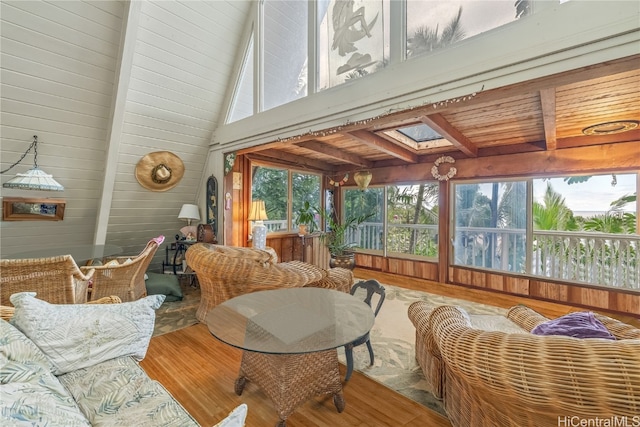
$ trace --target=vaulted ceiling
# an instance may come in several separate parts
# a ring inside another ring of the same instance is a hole
[[[445,154],[457,159],[481,157],[523,152],[559,149],[597,144],[640,140],[640,128],[618,133],[608,131],[618,128],[617,124],[595,130],[592,135],[585,135],[584,129],[598,124],[621,121],[636,121],[640,119],[640,55],[595,67],[590,67],[490,91],[482,91],[462,97],[369,119],[339,127],[324,130],[241,150],[239,154],[246,154],[252,159],[332,173],[391,166],[430,162]],[[425,123],[444,138],[418,143],[400,133],[399,129]]]

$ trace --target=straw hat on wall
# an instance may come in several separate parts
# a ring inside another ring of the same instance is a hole
[[[135,170],[135,175],[140,185],[149,190],[159,192],[168,190],[176,186],[182,178],[184,173],[184,165],[181,159],[176,155],[167,151],[159,151],[146,154],[137,164]]]

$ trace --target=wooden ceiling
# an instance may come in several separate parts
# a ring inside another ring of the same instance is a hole
[[[640,55],[488,91],[483,91],[463,97],[387,115],[362,122],[245,149],[238,152],[254,160],[329,173],[348,172],[363,169],[432,162],[440,156],[449,155],[456,159],[473,158],[532,151],[552,150],[598,144],[632,141],[640,141],[640,128],[622,133],[583,135],[583,129],[601,123],[616,121],[640,120]],[[445,138],[444,146],[432,146],[428,143],[407,145],[399,139],[395,129],[425,123]]]

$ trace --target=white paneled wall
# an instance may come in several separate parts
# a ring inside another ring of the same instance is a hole
[[[208,148],[228,91],[236,58],[251,2],[235,0],[220,1],[1,1],[1,45],[1,161],[3,170],[17,160],[37,133],[40,139],[38,162],[42,169],[52,174],[66,189],[60,193],[2,189],[2,196],[64,198],[67,202],[64,221],[1,222],[1,256],[41,247],[93,243],[106,235],[106,243],[120,245],[130,254],[139,251],[149,238],[164,234],[170,241],[184,223],[176,218],[183,203],[199,203],[204,214],[204,202],[201,198]],[[179,156],[185,164],[185,174],[179,185],[166,192],[151,192],[140,186],[134,176],[135,164],[148,152],[167,150]],[[33,156],[28,154],[24,163],[2,177],[2,183],[33,166]],[[123,50],[132,45],[131,52]],[[106,228],[106,233],[95,232]]]
[[[163,233],[170,241],[184,223],[176,218],[183,203],[198,203],[204,217],[204,200],[198,200],[208,148],[227,90],[249,3],[216,1],[206,2],[185,1],[181,2],[144,2],[140,10],[135,47],[130,72],[122,133],[119,137],[119,152],[107,234],[107,242],[138,250],[141,242]],[[140,186],[134,178],[135,165],[147,152],[167,150],[179,156],[185,164],[185,175],[177,186],[167,192],[152,192]]]
[[[66,188],[60,193],[2,189],[2,197],[54,197],[67,199],[64,221],[1,222],[1,255],[20,252],[43,246],[92,243],[105,164],[104,159],[124,11],[124,3],[116,1],[58,2],[26,1],[2,1],[0,7],[1,56],[0,60],[1,94],[0,102],[1,114],[1,161],[3,170],[14,163],[27,148],[35,134],[39,136],[38,165],[52,175]],[[34,164],[32,152],[21,164],[2,176],[3,183],[19,172],[24,172]]]

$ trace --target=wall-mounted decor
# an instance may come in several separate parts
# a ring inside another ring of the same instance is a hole
[[[63,220],[65,207],[66,203],[64,199],[34,198],[25,198],[3,197],[3,213],[2,217],[3,221],[32,221],[36,220],[55,221],[59,221]]]
[[[207,181],[206,202],[207,209],[206,216],[206,223],[210,225],[214,235],[217,235],[217,213],[218,205],[217,207],[218,187],[217,181],[214,176],[210,176]]]
[[[140,185],[149,190],[159,192],[166,191],[174,187],[179,183],[183,176],[185,168],[181,159],[176,155],[167,151],[160,151],[150,153],[142,157],[135,167],[135,175]]]
[[[226,176],[233,168],[235,162],[236,156],[236,152],[231,152],[233,153],[228,153],[225,155],[224,164],[224,175]]]

